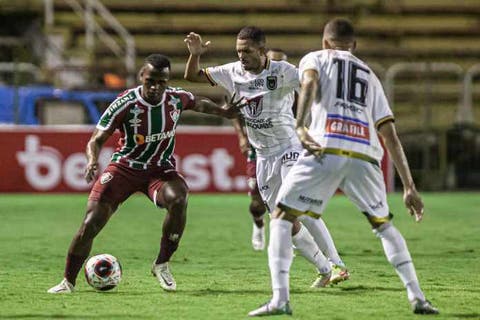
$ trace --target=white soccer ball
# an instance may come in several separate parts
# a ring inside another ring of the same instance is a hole
[[[109,254],[102,254],[93,256],[86,262],[85,267],[85,276],[88,284],[97,290],[105,291],[110,290],[117,286],[121,280],[122,274],[122,269],[120,264],[118,260],[113,256]]]

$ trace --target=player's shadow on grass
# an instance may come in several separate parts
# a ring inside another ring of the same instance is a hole
[[[445,314],[445,315],[458,318],[469,319],[480,319],[480,314],[478,313],[470,313],[466,314]]]
[[[338,287],[336,288],[339,290],[326,290],[327,293],[335,295],[343,295],[351,293],[352,294],[357,294],[361,292],[367,292],[371,293],[373,291],[382,291],[397,292],[401,292],[405,289],[401,288],[383,287],[374,286],[371,286],[357,285],[358,286]]]
[[[129,315],[127,314],[101,314],[97,315],[91,314],[86,314],[82,315],[78,314],[74,315],[64,314],[37,314],[33,313],[31,314],[24,314],[4,315],[0,315],[0,319],[143,319],[152,318],[149,316],[142,316],[137,313]]]

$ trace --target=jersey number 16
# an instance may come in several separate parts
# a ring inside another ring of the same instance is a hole
[[[342,59],[334,59],[333,62],[338,65],[337,80],[337,88],[336,97],[343,100],[363,106],[365,106],[366,95],[368,90],[368,81],[365,79],[359,77],[359,72],[371,73],[369,70],[352,61],[348,61],[348,72],[345,67],[346,61]],[[347,84],[347,89],[346,91],[345,84]]]

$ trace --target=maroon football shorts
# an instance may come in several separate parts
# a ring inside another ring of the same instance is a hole
[[[156,203],[156,193],[158,193],[166,181],[180,180],[187,185],[182,176],[172,167],[152,167],[145,170],[134,169],[122,164],[116,163],[110,163],[95,183],[90,193],[89,200],[107,202],[115,206],[117,206],[126,200],[132,194],[136,192],[141,192],[148,196],[152,202],[158,206],[163,207],[163,203]]]
[[[253,159],[247,158],[246,170],[247,178],[247,182],[249,191],[248,193],[250,196],[255,195],[261,196],[258,189],[258,186],[256,176],[256,159]]]

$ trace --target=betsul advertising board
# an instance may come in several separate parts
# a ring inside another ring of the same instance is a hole
[[[0,126],[0,143],[2,150],[0,158],[0,192],[84,192],[89,191],[91,185],[86,183],[83,176],[86,163],[84,151],[87,143],[93,130],[92,126]],[[237,137],[232,128],[214,127],[179,127],[176,132],[177,138],[175,152],[178,169],[186,179],[191,191],[200,192],[245,192],[247,188],[245,172],[245,158],[239,151]],[[101,173],[108,163],[117,143],[118,135],[114,135],[107,142],[100,153],[99,162]]]

